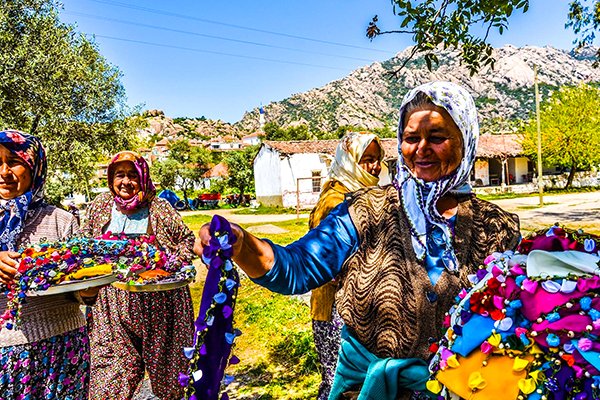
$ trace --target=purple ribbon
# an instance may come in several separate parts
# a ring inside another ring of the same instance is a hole
[[[203,291],[198,317],[195,323],[194,348],[196,354],[185,354],[191,359],[189,374],[180,374],[180,385],[189,387],[186,391],[186,398],[193,400],[218,400],[222,385],[227,385],[223,378],[225,369],[229,363],[235,363],[239,360],[234,356],[229,359],[234,339],[242,333],[238,330],[233,328],[233,312],[235,305],[235,299],[239,285],[239,276],[230,259],[233,253],[231,246],[235,243],[236,238],[232,231],[230,223],[222,217],[215,215],[212,220],[209,229],[211,236],[209,243],[204,249],[203,260],[209,267]],[[229,398],[225,392],[220,399]],[[201,371],[201,376],[197,371]]]

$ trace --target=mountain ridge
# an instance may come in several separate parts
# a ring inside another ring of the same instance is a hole
[[[577,54],[550,47],[525,46],[520,48],[508,45],[493,50],[496,60],[495,68],[484,67],[477,75],[470,76],[467,68],[460,64],[457,51],[440,50],[437,54],[439,59],[439,65],[429,72],[422,57],[413,58],[395,78],[390,74],[406,60],[411,51],[410,47],[400,52],[389,60],[373,63],[355,70],[345,77],[331,82],[321,87],[292,95],[280,101],[272,102],[264,106],[267,121],[285,127],[306,123],[312,130],[335,131],[338,127],[346,125],[371,129],[395,126],[398,118],[398,108],[405,93],[417,85],[434,80],[448,80],[463,85],[472,93],[479,110],[482,129],[488,131],[511,130],[530,115],[535,106],[533,86],[534,76],[533,64],[538,65],[538,79],[542,99],[546,98],[561,86],[581,83],[600,83],[600,70],[592,67],[592,59],[585,51]],[[253,131],[259,128],[258,107],[248,112],[233,126],[244,131]]]

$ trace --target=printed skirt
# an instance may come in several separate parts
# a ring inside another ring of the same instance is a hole
[[[66,333],[35,342],[19,345],[0,348],[0,399],[31,400],[43,399],[70,400],[87,399],[88,393],[90,362],[89,353],[89,344],[86,326]]]

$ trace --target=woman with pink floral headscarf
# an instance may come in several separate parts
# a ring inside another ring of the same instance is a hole
[[[154,394],[162,399],[182,399],[184,390],[177,382],[178,373],[187,370],[187,362],[181,349],[192,344],[193,328],[193,308],[188,287],[158,292],[130,292],[109,286],[101,289],[96,305],[93,310],[90,326],[91,364],[90,399],[131,399],[147,371]],[[100,237],[108,233],[134,235],[154,235],[159,246],[182,259],[183,263],[190,264],[193,257],[194,234],[185,226],[180,216],[166,200],[155,197],[156,191],[150,177],[148,163],[136,152],[124,151],[115,155],[107,169],[109,192],[98,196],[88,208],[87,217],[81,231],[83,235],[90,237]]]

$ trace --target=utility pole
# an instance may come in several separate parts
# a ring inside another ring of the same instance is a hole
[[[537,133],[537,159],[538,179],[539,201],[539,206],[543,207],[544,203],[543,198],[543,184],[542,177],[543,179],[542,164],[542,157],[541,134],[540,120],[539,101],[538,77],[537,73],[538,69],[537,65],[534,65],[534,76],[535,98],[536,111]]]

